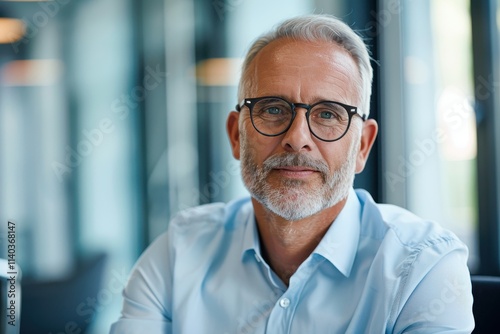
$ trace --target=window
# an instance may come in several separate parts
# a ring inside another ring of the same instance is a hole
[[[470,1],[463,0],[403,1],[381,0],[381,11],[392,13],[392,19],[384,21],[384,29],[381,33],[382,111],[381,129],[383,161],[384,195],[385,201],[403,206],[423,217],[434,220],[456,233],[470,247],[469,267],[473,273],[500,274],[499,257],[498,166],[500,125],[498,119],[499,68],[498,37],[498,0]]]

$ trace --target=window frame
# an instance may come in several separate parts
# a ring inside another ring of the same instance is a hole
[[[500,186],[498,173],[500,154],[500,117],[494,113],[500,108],[498,87],[500,70],[499,55],[499,35],[496,21],[497,9],[497,0],[471,0],[470,4],[471,12],[473,52],[473,65],[475,96],[475,106],[477,126],[477,152],[478,212],[478,229],[480,262],[477,274],[488,275],[500,275],[500,258],[499,231],[500,213],[498,204],[500,199],[499,192]]]

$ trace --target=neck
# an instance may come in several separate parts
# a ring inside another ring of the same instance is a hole
[[[270,211],[260,203],[252,198],[257,224],[260,236],[262,255],[274,271],[288,287],[290,277],[315,249],[332,223],[345,205],[346,198],[335,205],[309,217],[295,221],[288,221]]]

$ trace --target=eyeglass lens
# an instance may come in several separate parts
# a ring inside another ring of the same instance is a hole
[[[323,102],[313,105],[309,113],[308,119],[310,128],[314,135],[324,140],[335,140],[343,136],[349,125],[350,115],[344,107],[334,102]],[[293,116],[292,105],[286,101],[278,98],[267,98],[259,101],[254,104],[251,115],[254,126],[260,132],[266,135],[277,135],[282,133],[287,130],[293,120]]]

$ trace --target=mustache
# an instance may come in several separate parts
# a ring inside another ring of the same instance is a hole
[[[305,154],[280,153],[282,154],[275,155],[268,158],[263,162],[263,170],[266,174],[273,169],[283,167],[306,167],[317,171],[321,173],[325,180],[329,173],[329,169],[327,164],[322,160],[313,158]]]

